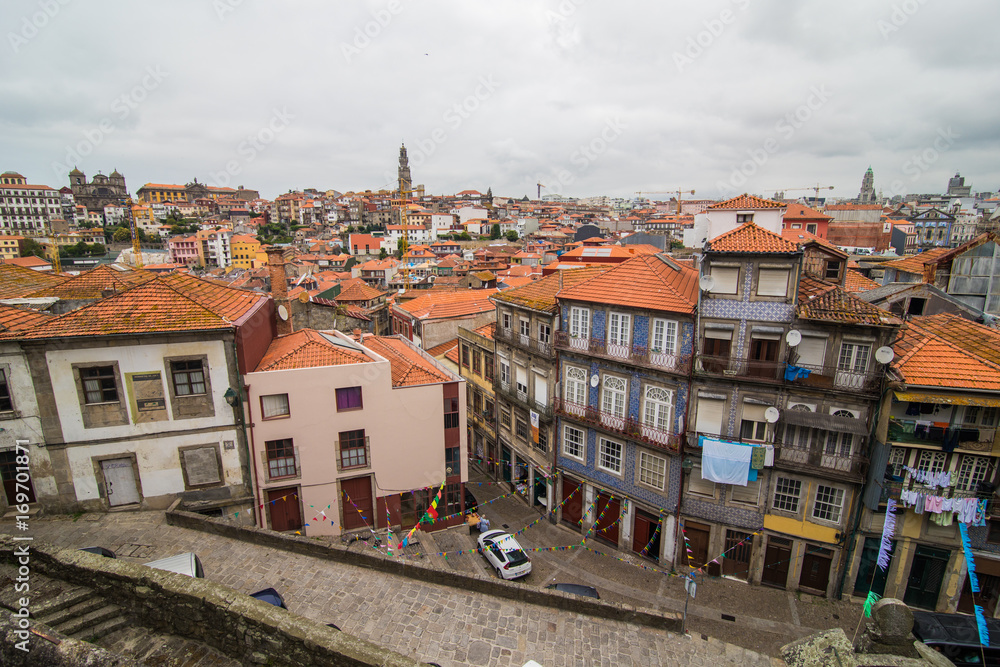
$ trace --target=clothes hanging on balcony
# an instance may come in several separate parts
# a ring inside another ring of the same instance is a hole
[[[765,445],[765,459],[764,463],[765,467],[773,467],[774,463],[774,455],[775,449],[773,445]]]
[[[959,437],[960,429],[956,428],[948,428],[944,430],[942,445],[942,449],[946,452],[953,452],[959,442]]]
[[[951,485],[952,473],[947,471],[933,472],[918,469],[907,466],[903,466],[905,470],[909,473],[915,481],[928,486],[946,488]]]
[[[750,473],[750,463],[754,448],[744,445],[724,442],[708,438],[702,438],[702,465],[701,470],[703,479],[718,483],[746,486]]]
[[[754,446],[751,458],[751,469],[758,470],[762,470],[765,466],[767,452],[765,447],[761,446]]]
[[[954,518],[954,513],[949,511],[934,515],[929,519],[936,524],[944,527],[952,525]]]
[[[810,377],[808,376],[812,373],[810,369],[803,368],[792,365],[787,365],[785,370],[784,377],[786,381],[793,381],[797,379]]]

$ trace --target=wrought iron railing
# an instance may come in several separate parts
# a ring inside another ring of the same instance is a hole
[[[769,361],[736,357],[727,357],[698,354],[695,360],[694,371],[699,374],[746,379],[777,384],[788,383],[806,387],[868,393],[876,393],[879,389],[880,372],[868,370],[864,371],[844,370],[835,365],[792,365],[779,361]]]
[[[678,452],[681,444],[681,434],[649,425],[631,417],[619,415],[602,411],[594,407],[571,402],[556,398],[555,405],[556,413],[625,437],[632,440],[673,452]]]
[[[828,447],[822,444],[818,444],[810,446],[801,446],[790,443],[775,443],[776,452],[775,466],[799,469],[813,469],[818,468],[842,474],[853,479],[863,478],[867,471],[869,460],[863,455],[844,451],[837,447]]]
[[[912,420],[891,418],[889,422],[888,437],[889,441],[901,443],[942,445],[946,443],[957,445],[964,443],[994,443],[996,436],[996,428],[988,428],[955,426],[953,427],[937,426],[922,420]]]
[[[494,333],[494,339],[499,341],[506,342],[547,357],[554,356],[554,349],[551,342],[544,342],[526,335],[518,333],[512,329],[505,329],[498,327]]]
[[[601,338],[589,338],[570,336],[567,332],[558,331],[555,338],[556,348],[558,349],[611,359],[686,375],[690,371],[691,356],[687,355],[667,353],[639,345],[625,345],[610,343]]]

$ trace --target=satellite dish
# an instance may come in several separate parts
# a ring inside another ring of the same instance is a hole
[[[780,414],[779,410],[775,407],[771,406],[766,409],[764,413],[765,419],[768,423],[775,423],[779,418]]]
[[[892,348],[887,346],[884,346],[877,349],[875,353],[875,360],[882,364],[889,364],[894,358],[894,352]]]
[[[310,296],[308,292],[304,291],[299,293],[298,298],[299,301],[304,304],[310,302]]]
[[[699,283],[699,287],[704,291],[711,291],[715,286],[715,280],[713,276],[709,275],[705,275],[700,278]]]
[[[591,376],[590,381],[591,386],[596,388],[598,386],[599,382],[599,374],[595,374]]]
[[[801,333],[797,330],[792,329],[788,331],[786,335],[786,342],[790,347],[794,347],[798,345],[801,341],[802,337]]]
[[[282,320],[287,321],[288,319],[288,312],[287,308],[283,305],[279,305],[277,311],[278,315]]]

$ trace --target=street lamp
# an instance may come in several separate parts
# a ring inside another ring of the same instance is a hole
[[[237,405],[239,400],[239,396],[237,392],[232,389],[234,388],[228,387],[224,395],[225,400],[230,406],[235,408]]]

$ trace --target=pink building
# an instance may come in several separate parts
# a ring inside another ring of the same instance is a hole
[[[337,535],[341,532],[385,528],[389,515],[394,531],[411,529],[423,515],[443,482],[447,482],[437,509],[440,517],[457,516],[421,526],[430,531],[462,522],[463,484],[467,477],[465,381],[402,337],[365,335],[361,341],[339,332],[304,329],[274,339],[257,368],[246,376],[256,500],[258,525],[280,531],[300,531],[306,535]]]
[[[167,241],[169,257],[172,263],[187,265],[193,265],[198,264],[199,260],[198,245],[198,239],[194,236],[176,236]]]

